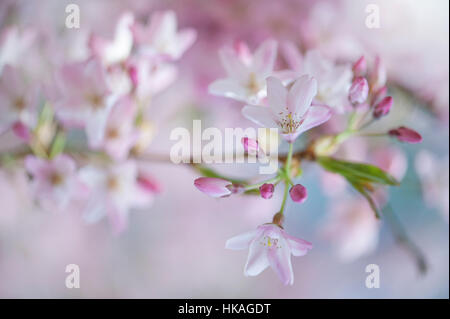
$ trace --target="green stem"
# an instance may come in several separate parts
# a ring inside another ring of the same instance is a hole
[[[293,152],[293,144],[289,142],[289,149],[285,165],[284,171],[285,175],[284,177],[285,183],[285,187],[284,191],[283,198],[279,214],[283,214],[287,199],[288,192],[290,183],[291,183],[290,175],[291,171],[291,167]]]
[[[255,184],[249,185],[244,187],[244,190],[247,191],[259,188],[260,187],[264,184],[268,183],[269,184],[275,184],[279,182],[282,178],[278,175],[277,176],[271,179],[265,180],[261,182]]]

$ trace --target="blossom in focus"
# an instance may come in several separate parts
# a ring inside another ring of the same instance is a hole
[[[422,190],[425,201],[429,207],[434,207],[440,212],[447,222],[449,221],[449,161],[448,156],[440,158],[426,150],[421,150],[415,158],[415,167],[421,182]]]
[[[244,270],[245,276],[255,276],[259,274],[269,266],[274,270],[284,285],[293,284],[294,280],[294,276],[291,261],[291,254],[295,256],[304,256],[312,248],[312,244],[304,240],[292,236],[288,234],[280,227],[274,224],[265,224],[260,226],[255,230],[239,235],[228,240],[225,246],[227,249],[238,250],[249,249],[249,255]]]
[[[388,133],[391,137],[396,137],[399,141],[413,144],[422,142],[422,136],[417,132],[409,128],[403,126],[398,128],[390,130]]]
[[[109,115],[105,128],[105,132],[102,139],[98,145],[91,145],[94,147],[105,150],[106,153],[117,160],[122,160],[126,158],[130,150],[134,145],[138,137],[138,132],[135,126],[136,106],[132,99],[128,96],[124,96],[115,103]]]
[[[242,50],[238,50],[230,48],[223,48],[219,53],[222,64],[227,74],[226,78],[215,80],[209,87],[209,92],[215,95],[222,96],[245,102],[251,104],[256,104],[260,103],[262,99],[266,97],[266,78],[273,74],[274,67],[277,51],[277,43],[273,40],[266,40],[256,49],[253,55],[249,53],[243,54]]]
[[[263,127],[272,128],[280,128],[282,137],[289,142],[293,142],[300,134],[327,121],[331,116],[331,111],[329,107],[322,105],[310,105],[317,92],[317,83],[315,79],[307,74],[298,79],[287,89],[280,80],[274,77],[267,78],[268,107],[252,106],[247,105],[242,110],[243,115],[248,119]]]
[[[297,74],[297,76],[307,74],[312,76],[317,80],[318,86],[318,91],[315,100],[317,104],[325,104],[332,108],[335,113],[344,113],[349,107],[348,95],[353,75],[351,65],[344,64],[338,65],[331,61],[323,57],[319,51],[315,50],[308,51],[303,58],[300,54],[293,54],[293,44],[287,43],[284,48],[284,55],[288,63]]]
[[[178,60],[183,54],[194,42],[196,38],[196,32],[192,29],[187,29],[177,30],[177,19],[174,11],[166,11],[162,12],[156,12],[150,17],[147,27],[137,23],[132,26],[132,31],[137,44],[139,53],[146,55],[159,57],[165,60]]]
[[[38,91],[37,86],[26,83],[19,70],[6,64],[0,77],[0,110],[1,114],[0,119],[0,131],[12,128],[19,123],[21,128],[33,128],[37,121],[37,113]]]
[[[326,221],[324,227],[324,235],[331,243],[336,252],[337,256],[344,262],[351,262],[362,256],[367,255],[374,251],[378,243],[380,224],[372,210],[364,199],[344,201],[333,204],[332,208]]]
[[[109,219],[113,229],[116,233],[120,233],[127,227],[129,214],[132,209],[140,209],[148,207],[153,203],[153,196],[144,188],[140,184],[138,180],[138,172],[136,162],[129,160],[118,164],[101,166],[88,165],[80,169],[79,174],[79,178],[86,186],[89,191],[89,195],[84,208],[83,217],[87,223],[94,223],[105,217]]]
[[[103,138],[108,117],[111,110],[118,97],[112,94],[106,80],[105,72],[100,62],[96,59],[91,59],[86,61],[63,65],[56,75],[56,82],[50,97],[54,102],[57,117],[67,126],[79,126],[85,128],[89,144],[94,147],[100,143]]]
[[[304,186],[300,184],[297,184],[293,186],[292,187],[289,191],[290,196],[293,201],[297,203],[303,203],[307,198],[307,190]]]
[[[36,198],[45,209],[55,209],[58,211],[65,209],[70,202],[82,195],[83,189],[76,175],[76,165],[73,159],[66,155],[62,154],[50,160],[40,158],[30,155],[25,158],[25,167],[28,172],[33,177],[32,188]]]

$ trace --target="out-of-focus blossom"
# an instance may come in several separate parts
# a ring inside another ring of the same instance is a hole
[[[232,190],[233,184],[229,181],[222,179],[218,178],[206,177],[199,177],[194,182],[194,186],[202,192],[212,197],[224,197],[228,196],[232,194]]]
[[[245,151],[246,152],[251,155],[262,156],[266,155],[264,153],[264,152],[259,145],[259,143],[257,140],[247,137],[243,137],[241,140],[242,143]]]
[[[349,99],[352,104],[361,104],[365,102],[368,96],[369,90],[369,86],[367,80],[363,77],[358,77],[354,79],[352,84],[349,90]]]
[[[252,104],[258,104],[266,95],[266,78],[273,73],[277,50],[277,43],[273,40],[266,40],[256,49],[253,55],[245,54],[244,56],[241,51],[237,51],[231,48],[224,48],[219,52],[222,64],[227,74],[227,78],[216,80],[209,87],[209,93],[216,95],[223,96]]]
[[[304,75],[295,81],[289,89],[284,86],[280,80],[274,77],[269,77],[267,81],[268,101],[269,107],[251,106],[245,106],[242,111],[243,115],[250,120],[261,126],[271,128],[279,128],[283,137],[289,142],[293,142],[300,134],[327,121],[332,115],[329,107],[322,105],[311,105],[313,99],[317,92],[317,83],[315,79],[308,75]]]
[[[428,206],[438,209],[447,222],[449,221],[449,160],[448,156],[441,158],[436,157],[436,156],[428,151],[423,150],[419,152],[415,159],[415,167],[421,181],[423,196]]]
[[[132,209],[146,208],[152,204],[153,200],[153,196],[145,189],[141,187],[138,181],[138,172],[135,162],[129,160],[118,164],[103,166],[97,166],[89,165],[80,169],[79,174],[80,180],[85,184],[89,191],[89,195],[84,210],[83,216],[87,223],[95,223],[107,215],[115,232],[120,233],[127,227],[129,214]]]
[[[304,57],[299,61],[297,60],[299,55],[296,56],[292,54],[284,55],[289,65],[300,75],[308,74],[312,76],[317,80],[318,86],[318,92],[315,98],[316,102],[330,106],[334,112],[342,113],[349,109],[348,92],[352,82],[353,73],[350,65],[345,64],[341,65],[337,65],[333,62],[324,58],[319,51],[315,50],[311,51],[308,51]]]
[[[371,101],[371,106],[379,104],[386,96],[388,91],[386,86],[383,86],[375,92],[372,96]]]
[[[4,30],[0,36],[0,75],[5,65],[17,66],[23,62],[22,58],[23,59],[28,52],[36,37],[36,33],[29,29],[21,31],[17,27],[13,26]]]
[[[113,107],[109,115],[103,136],[103,138],[98,145],[93,145],[91,146],[105,150],[107,154],[117,160],[121,160],[125,159],[136,141],[139,133],[135,127],[136,105],[130,97],[124,96],[117,101]]]
[[[32,134],[29,128],[21,122],[14,122],[16,123],[12,126],[12,130],[16,136],[26,143],[30,142],[32,135]]]
[[[18,123],[20,123],[26,127],[31,128],[36,124],[37,116],[38,88],[34,85],[28,84],[17,69],[6,64],[0,77],[0,110],[1,114],[0,119],[0,131],[11,128]]]
[[[289,191],[290,196],[293,201],[297,203],[302,203],[306,200],[308,196],[307,194],[307,190],[304,186],[300,184],[295,184],[297,185],[292,186],[290,190]]]
[[[265,183],[259,188],[260,192],[262,198],[267,199],[268,199],[272,198],[274,191],[275,188],[273,184],[267,183]]]
[[[388,96],[384,98],[376,105],[375,105],[373,113],[374,118],[379,118],[384,116],[388,114],[393,104],[393,98],[390,96]]]
[[[93,34],[89,40],[89,47],[94,55],[97,57],[107,66],[125,61],[129,56],[131,52],[133,44],[133,35],[131,31],[131,28],[134,23],[134,17],[132,13],[128,12],[123,14],[122,15],[117,24],[114,37],[115,38],[111,40],[103,38]]]
[[[137,23],[132,28],[135,39],[139,46],[139,52],[147,55],[160,57],[164,59],[175,60],[179,59],[183,54],[194,42],[196,38],[196,32],[192,29],[187,29],[177,30],[177,19],[174,11],[166,11],[162,12],[156,12],[151,17],[146,27]]]
[[[63,66],[56,75],[56,83],[52,92],[57,116],[66,126],[80,126],[85,128],[89,143],[92,147],[98,145],[103,138],[108,117],[111,110],[118,97],[113,95],[108,87],[104,71],[100,62],[96,59],[91,59],[87,61],[74,63]]]
[[[303,256],[312,248],[312,244],[304,240],[288,235],[280,226],[273,224],[265,224],[260,226],[255,230],[239,235],[228,240],[226,243],[226,249],[238,250],[249,249],[249,253],[244,272],[245,276],[256,276],[270,266],[275,272],[284,285],[293,284],[294,278],[291,261],[291,254],[295,256]]]
[[[332,209],[324,227],[324,234],[331,243],[337,254],[340,259],[345,262],[350,262],[358,258],[371,253],[377,247],[380,226],[380,222],[376,218],[373,212],[367,203],[362,199],[334,203]]]
[[[361,56],[354,64],[352,68],[354,76],[356,77],[360,77],[365,75],[367,71],[367,64],[366,60],[364,56]]]
[[[370,85],[372,91],[376,91],[385,86],[387,78],[387,74],[386,69],[380,57],[378,55],[375,59],[374,66],[370,73],[369,81]]]
[[[398,139],[399,141],[413,144],[422,142],[422,136],[417,132],[409,128],[403,126],[398,128],[390,130],[388,133],[389,135]]]
[[[62,154],[50,160],[47,160],[30,155],[25,160],[25,169],[30,173],[33,178],[32,187],[36,198],[44,208],[54,210],[61,211],[65,209],[71,201],[80,197],[84,190],[76,176],[76,164],[69,156]]]
[[[148,192],[150,193],[157,194],[162,192],[162,187],[160,182],[158,181],[151,175],[146,171],[141,169],[139,169],[138,174],[137,181],[140,187],[144,189]]]
[[[374,151],[371,155],[374,161],[374,164],[390,174],[398,180],[402,180],[406,173],[408,166],[408,161],[405,153],[401,149],[392,147],[384,147]]]

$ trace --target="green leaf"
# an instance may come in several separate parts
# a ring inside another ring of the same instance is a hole
[[[55,137],[51,147],[50,154],[49,156],[51,160],[53,158],[62,152],[64,149],[66,141],[66,137],[64,133],[63,132],[59,132]]]
[[[193,164],[193,166],[199,173],[205,177],[211,177],[218,178],[230,181],[234,184],[240,184],[244,185],[248,183],[244,180],[241,180],[232,178],[222,175],[211,169],[200,165],[197,165]]]
[[[375,183],[385,185],[389,185],[394,186],[399,185],[399,182],[392,176],[378,167],[370,164],[352,162],[335,159],[331,157],[326,157],[322,156],[317,159],[318,163],[326,170],[332,172],[342,175],[342,176],[355,182],[364,182]]]
[[[381,214],[379,209],[376,203],[372,197],[370,193],[370,190],[366,189],[368,188],[362,184],[347,178],[347,181],[352,185],[354,189],[360,193],[367,201],[371,208],[375,214],[376,218],[380,218]]]

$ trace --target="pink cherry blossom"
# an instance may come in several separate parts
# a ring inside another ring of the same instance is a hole
[[[109,114],[102,140],[100,141],[98,145],[92,145],[92,147],[105,150],[106,153],[117,160],[122,160],[126,158],[131,148],[132,148],[138,137],[138,132],[135,126],[136,106],[132,99],[128,96],[124,96],[117,101],[113,107],[111,113]]]
[[[422,136],[417,132],[409,128],[403,126],[398,128],[390,130],[388,133],[391,137],[396,137],[399,141],[413,144],[422,142]]]
[[[255,230],[239,235],[228,240],[225,246],[227,249],[238,250],[249,249],[249,255],[244,270],[245,276],[255,276],[259,274],[269,266],[273,269],[284,285],[293,284],[294,280],[294,276],[291,261],[291,254],[295,256],[304,256],[312,248],[312,244],[304,240],[292,236],[286,233],[280,226],[273,224],[265,224],[260,226]]]
[[[262,198],[267,199],[268,199],[272,198],[274,191],[275,188],[273,184],[267,183],[265,183],[259,188],[260,192]]]
[[[35,126],[37,119],[37,113],[38,91],[37,87],[26,82],[19,70],[6,64],[0,76],[0,110],[1,114],[0,119],[0,131],[11,128],[15,125],[19,123],[25,127],[32,128]]]
[[[266,40],[259,46],[251,56],[247,54],[243,55],[241,51],[237,51],[230,48],[224,48],[219,52],[222,64],[227,74],[226,78],[220,79],[213,82],[209,87],[209,92],[215,95],[222,96],[253,104],[258,104],[266,95],[266,78],[273,73],[277,49],[277,43],[273,40]]]
[[[133,36],[131,28],[134,23],[134,17],[132,13],[128,12],[122,14],[116,26],[114,37],[112,40],[102,38],[93,34],[89,40],[89,47],[92,53],[97,57],[107,66],[125,61],[129,56],[131,52],[133,44]]]
[[[393,104],[393,98],[390,96],[388,96],[384,98],[374,107],[373,115],[375,118],[379,118],[384,116],[388,114]]]
[[[368,96],[369,90],[369,86],[367,80],[363,77],[358,77],[354,79],[352,84],[349,90],[349,99],[351,103],[355,105],[364,103],[366,100]]]
[[[294,202],[302,204],[305,200],[306,201],[308,195],[307,194],[307,190],[304,186],[300,184],[293,185],[289,192],[291,198]]]
[[[288,51],[284,50],[285,57],[289,65],[294,69],[298,76],[307,74],[314,77],[317,81],[318,85],[317,94],[315,98],[317,104],[325,104],[332,108],[334,112],[342,113],[350,109],[348,101],[348,91],[351,85],[353,74],[351,66],[346,64],[338,65],[322,56],[320,52],[316,50],[308,51],[303,58],[299,53],[294,55],[292,45],[290,45]]]
[[[72,158],[66,155],[62,154],[51,160],[47,160],[30,155],[25,160],[25,168],[31,175],[33,179],[32,186],[36,198],[41,204],[46,209],[61,211],[65,209],[71,201],[82,196],[83,188],[76,176],[76,165]]]
[[[177,30],[177,20],[175,12],[171,11],[155,12],[149,19],[147,27],[137,23],[132,28],[135,39],[139,46],[139,52],[146,55],[162,57],[163,59],[178,60],[183,54],[194,42],[196,38],[196,32],[192,29],[187,29]]]
[[[107,83],[105,73],[100,62],[96,59],[91,59],[86,61],[63,65],[56,75],[56,82],[51,97],[54,101],[57,116],[66,126],[79,126],[85,128],[89,143],[92,147],[98,145],[103,138],[108,117],[117,97],[111,93]]]
[[[241,140],[242,143],[245,151],[246,152],[250,155],[263,156],[265,156],[264,150],[259,146],[259,142],[255,139],[247,137],[243,137]]]
[[[80,169],[79,174],[81,181],[85,184],[89,191],[89,195],[84,209],[83,216],[86,222],[90,223],[94,223],[105,217],[108,217],[115,233],[120,233],[127,227],[129,214],[132,209],[140,209],[149,207],[153,201],[153,196],[145,189],[141,187],[138,181],[138,173],[135,161],[129,160],[118,164],[102,166],[97,166],[89,165]]]
[[[231,195],[233,192],[233,184],[226,180],[218,178],[206,177],[199,177],[194,182],[194,186],[202,192],[212,197],[225,197]]]
[[[302,133],[327,121],[331,116],[331,112],[329,107],[322,105],[310,105],[317,92],[317,83],[315,79],[307,74],[298,79],[291,85],[289,89],[284,86],[280,80],[274,77],[267,78],[268,107],[252,106],[245,106],[242,111],[243,115],[248,119],[263,127],[272,128],[280,128],[282,137],[291,143]]]

